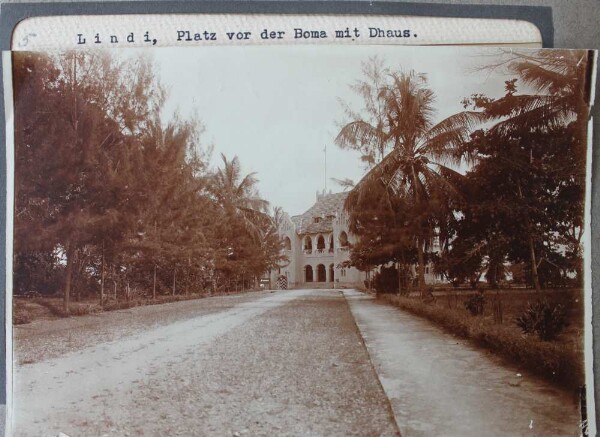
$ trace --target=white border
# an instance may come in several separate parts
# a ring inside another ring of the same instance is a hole
[[[126,14],[120,15],[106,15],[52,16],[28,18],[18,23],[13,33],[11,46],[12,50],[99,49],[142,47],[179,47],[230,45],[287,45],[291,44],[352,45],[362,44],[377,45],[477,45],[486,44],[528,47],[542,47],[542,37],[538,28],[530,22],[513,19],[462,18],[415,16],[364,15],[266,14]],[[410,37],[370,37],[369,27],[387,30],[410,30]],[[297,28],[307,31],[322,30],[327,33],[327,38],[296,38]],[[351,35],[336,39],[336,31],[347,29],[359,29],[359,36]],[[240,40],[227,33],[248,33],[248,37]],[[280,38],[268,37],[271,31],[284,31]],[[190,33],[180,39],[178,31]],[[266,30],[267,39],[261,38],[261,33]],[[99,43],[94,42],[97,33]],[[204,36],[205,30],[210,36]],[[198,39],[193,38],[197,32]]]
[[[586,169],[586,181],[584,221],[585,225],[584,232],[584,271],[584,350],[584,361],[586,392],[586,404],[588,436],[596,436],[597,430],[595,404],[593,329],[592,318],[593,314],[592,287],[592,260],[591,245],[592,241],[591,230],[592,178],[593,142],[593,117],[588,122]],[[595,100],[595,87],[597,79],[597,71],[598,51],[593,51],[593,63],[590,84],[592,91],[590,95],[590,104],[593,105]]]
[[[3,81],[6,130],[6,225],[5,236],[6,240],[5,267],[5,313],[6,321],[5,325],[6,343],[6,404],[5,427],[5,436],[10,437],[12,433],[13,405],[13,319],[12,303],[13,287],[13,228],[14,206],[14,122],[12,76],[12,53],[5,51],[2,55]]]

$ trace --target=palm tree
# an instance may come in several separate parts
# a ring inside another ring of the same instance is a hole
[[[529,53],[514,51],[504,52],[503,61],[484,67],[488,69],[505,69],[507,73],[516,75],[521,82],[532,88],[533,94],[516,94],[516,80],[507,81],[507,93],[503,98],[494,100],[485,99],[480,106],[485,109],[486,115],[492,120],[501,120],[491,129],[504,132],[546,130],[563,126],[576,120],[580,129],[587,129],[587,122],[590,99],[590,89],[589,82],[591,78],[589,52],[572,50],[542,50],[537,52]]]
[[[217,201],[227,214],[235,215],[242,220],[249,233],[259,242],[262,238],[266,226],[271,220],[268,213],[269,206],[269,202],[260,197],[256,188],[257,181],[255,172],[242,176],[241,167],[239,159],[236,155],[232,160],[228,160],[224,154],[220,154],[224,165],[216,171],[212,179],[211,190]]]
[[[385,125],[372,126],[368,123],[357,123],[358,119],[343,127],[335,142],[342,147],[353,141],[371,141],[377,144],[390,143],[392,150],[366,174],[350,193],[345,205],[352,219],[352,211],[359,211],[363,203],[374,193],[383,191],[389,205],[394,205],[394,198],[402,198],[404,204],[409,206],[413,212],[410,229],[414,234],[414,242],[418,255],[418,280],[421,293],[425,291],[425,248],[431,238],[436,215],[447,212],[448,197],[457,194],[454,181],[462,176],[448,165],[458,165],[464,157],[460,147],[467,138],[473,127],[481,118],[480,112],[465,111],[449,117],[434,125],[434,93],[427,86],[426,75],[411,73],[389,73],[389,79],[378,93],[385,105]]]

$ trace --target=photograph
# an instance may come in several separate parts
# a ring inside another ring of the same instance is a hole
[[[473,46],[267,45],[175,47],[12,52],[7,98],[9,185],[12,204],[12,290],[8,291],[12,317],[12,383],[10,427],[13,436],[234,436],[572,437],[590,435],[587,411],[593,412],[591,328],[591,296],[589,247],[590,117],[597,59],[594,51]]]

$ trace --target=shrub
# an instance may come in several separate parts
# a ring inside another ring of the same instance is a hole
[[[465,307],[471,314],[471,315],[475,316],[483,314],[484,309],[485,305],[485,298],[483,292],[479,292],[479,293],[470,297],[465,303]]]
[[[374,275],[373,282],[374,287],[377,292],[383,294],[397,294],[399,289],[398,284],[398,273],[396,267],[382,267],[380,271]]]
[[[546,301],[538,301],[532,304],[530,303],[525,311],[522,315],[515,319],[515,322],[525,334],[536,334],[542,341],[550,341],[556,339],[565,328],[567,324],[566,312],[564,306],[560,304],[551,304]]]

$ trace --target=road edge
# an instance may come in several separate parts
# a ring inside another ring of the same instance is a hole
[[[378,385],[382,390],[386,398],[387,402],[386,401],[388,412],[394,424],[398,437],[402,437],[402,433],[398,422],[398,418],[395,413],[390,397],[383,384],[373,361],[371,351],[367,343],[364,338],[363,334],[357,321],[351,305],[348,299],[347,292],[352,291],[363,294],[365,294],[359,290],[354,289],[350,290],[343,289],[345,290],[338,290],[342,295],[350,313],[361,342],[367,353],[371,369],[377,380]]]

